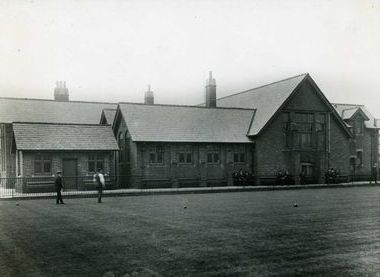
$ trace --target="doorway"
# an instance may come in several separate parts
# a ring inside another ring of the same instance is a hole
[[[75,159],[64,159],[63,162],[63,179],[65,190],[74,190],[78,189],[77,182],[77,160]]]

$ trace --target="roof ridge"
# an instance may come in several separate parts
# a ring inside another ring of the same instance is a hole
[[[331,102],[332,105],[336,105],[351,106],[356,106],[356,107],[360,106],[361,107],[365,107],[365,105],[363,104],[355,104],[341,103],[335,103]]]
[[[351,107],[343,109],[342,111],[346,111],[354,109],[358,109],[361,107],[355,106],[353,107]]]
[[[148,104],[142,103],[124,102],[119,102],[119,105],[133,105],[152,106],[173,107],[188,108],[211,109],[215,109],[215,110],[219,109],[238,110],[248,110],[252,111],[257,109],[256,108],[252,108],[228,107],[219,107],[207,108],[203,106],[188,105],[170,104]]]
[[[105,102],[87,101],[79,100],[61,101],[57,101],[53,99],[48,99],[30,98],[26,98],[8,97],[0,97],[0,99],[16,100],[20,100],[37,101],[55,102],[60,103],[79,103],[98,104],[112,104],[116,105],[119,103],[117,102]]]
[[[111,124],[97,124],[79,123],[62,123],[44,122],[30,122],[18,121],[14,121],[16,122],[12,122],[12,124],[26,124],[43,125],[67,125],[74,126],[72,125],[81,126],[96,126],[100,127],[107,126],[111,126]]]
[[[310,74],[308,73],[305,73],[290,77],[277,81],[276,81],[263,85],[253,88],[236,93],[225,96],[217,99],[218,100],[224,99],[230,97],[245,93],[254,91],[255,90],[278,83],[282,82],[299,77],[304,75],[306,76]]]

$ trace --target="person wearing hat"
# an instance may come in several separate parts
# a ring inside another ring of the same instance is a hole
[[[56,197],[56,204],[58,205],[59,203],[64,204],[61,193],[61,191],[63,187],[62,178],[61,176],[62,172],[60,171],[56,172],[57,176],[55,180],[55,189],[57,194]]]

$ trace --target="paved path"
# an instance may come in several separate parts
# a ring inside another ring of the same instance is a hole
[[[230,192],[253,191],[283,190],[307,189],[324,188],[340,188],[358,186],[379,186],[380,184],[376,184],[368,182],[349,182],[351,183],[329,184],[314,184],[304,185],[274,186],[233,186],[211,187],[181,188],[168,188],[146,189],[125,189],[107,190],[103,191],[103,196],[107,197],[112,196],[134,196],[147,195],[170,194],[186,194],[207,193]],[[0,200],[5,199],[21,200],[22,199],[35,199],[54,198],[56,194],[55,192],[47,193],[30,193],[26,194],[18,193],[13,190],[9,190],[6,194],[0,195]],[[62,196],[70,198],[79,197],[93,197],[97,196],[97,191],[63,191]]]

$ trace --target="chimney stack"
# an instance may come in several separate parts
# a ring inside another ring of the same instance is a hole
[[[57,81],[56,83],[56,87],[54,90],[54,100],[59,101],[69,101],[69,93],[67,88],[66,87],[66,82],[61,81]]]
[[[216,106],[216,82],[214,78],[212,76],[212,71],[209,71],[209,78],[208,80],[207,78],[205,90],[206,88],[205,95],[205,107],[208,108],[215,108]]]
[[[151,91],[151,88],[149,84],[148,86],[148,91],[145,92],[144,103],[149,105],[153,105],[154,103],[154,98],[153,91]]]

